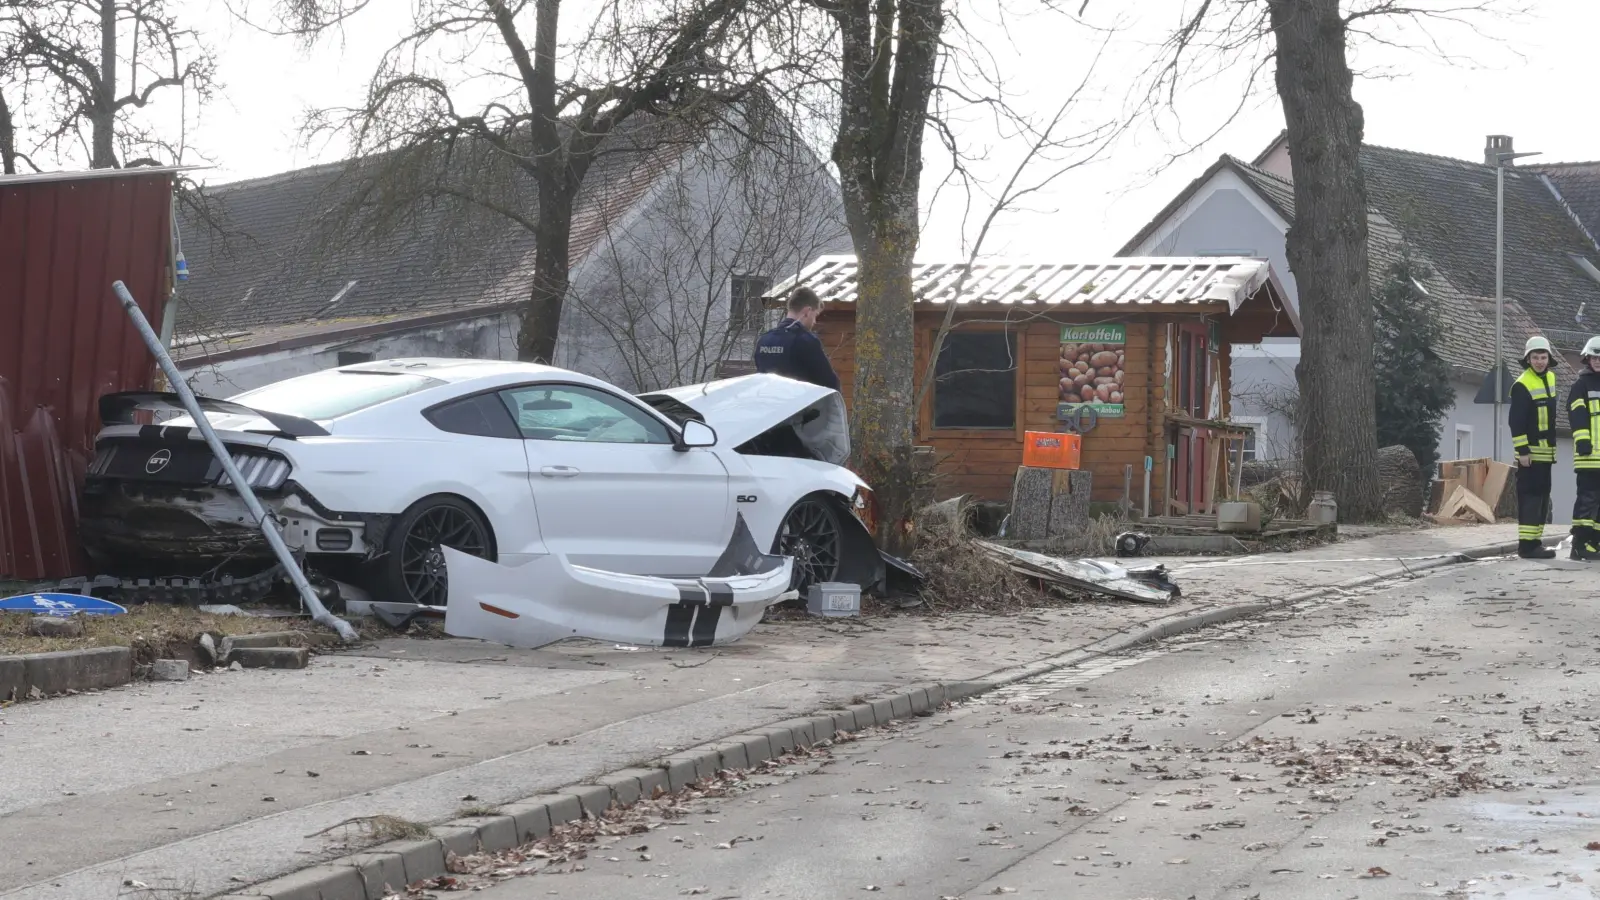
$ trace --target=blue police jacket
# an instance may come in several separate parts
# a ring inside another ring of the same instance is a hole
[[[754,361],[758,372],[776,374],[836,390],[840,390],[840,383],[819,338],[796,320],[786,317],[779,325],[762,335],[755,348]]]

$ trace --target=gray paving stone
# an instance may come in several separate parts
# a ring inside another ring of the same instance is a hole
[[[718,746],[717,752],[720,758],[719,769],[732,770],[741,770],[750,768],[747,745],[742,742],[727,742]]]
[[[732,741],[743,745],[746,761],[746,765],[739,768],[752,768],[764,761],[773,758],[774,754],[771,744],[766,735],[752,734],[742,734],[733,736]]]
[[[445,851],[460,856],[467,856],[480,851],[478,829],[454,824],[431,827],[430,833],[439,840]]]
[[[913,712],[912,702],[910,698],[907,694],[902,693],[894,695],[890,699],[892,716],[897,719],[902,719],[911,716]]]
[[[886,699],[870,701],[873,711],[874,719],[877,725],[886,725],[893,721],[895,717],[893,712],[891,700]]]
[[[433,877],[445,873],[444,847],[440,840],[433,838],[396,841],[380,845],[368,852],[394,853],[400,855],[403,861],[407,884],[426,878]]]
[[[449,825],[475,828],[482,849],[491,853],[512,848],[519,845],[515,821],[508,815],[500,814],[496,815],[466,817],[452,821]]]
[[[510,816],[514,822],[519,843],[525,843],[549,835],[552,830],[550,807],[544,802],[534,802],[530,801],[502,806],[499,811],[504,815]]]
[[[876,708],[870,703],[851,705],[848,711],[852,713],[857,725],[857,730],[863,730],[873,727],[878,724],[876,716]]]
[[[647,800],[655,798],[658,789],[664,794],[671,790],[666,771],[658,767],[629,769],[625,771],[636,775],[640,790],[641,799]]]
[[[917,714],[925,712],[929,710],[930,706],[926,690],[922,688],[914,688],[908,692],[912,714]]]
[[[390,894],[403,891],[407,885],[403,860],[397,853],[361,853],[335,861],[335,865],[344,864],[355,868],[361,877],[365,892],[363,900],[378,900]]]
[[[788,722],[765,730],[772,752],[773,757],[781,756],[795,750],[797,745],[797,740]]]
[[[612,791],[608,785],[600,784],[591,785],[577,785],[570,788],[569,792],[577,796],[581,804],[582,816],[593,817],[598,817],[610,806],[613,799]]]
[[[641,796],[641,789],[640,782],[635,770],[630,769],[600,777],[597,781],[609,790],[612,798],[618,805],[627,806],[638,802]]]
[[[673,756],[661,760],[660,764],[666,777],[667,789],[672,792],[680,791],[697,781],[699,777],[695,759],[689,756]]]
[[[584,815],[581,798],[573,792],[544,795],[529,798],[525,803],[543,803],[547,808],[552,826],[564,825],[582,819]]]
[[[274,900],[368,900],[365,887],[359,872],[355,868],[348,866],[323,865],[292,873],[251,888],[256,895]]]

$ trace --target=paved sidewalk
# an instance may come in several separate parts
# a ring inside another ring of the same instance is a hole
[[[470,641],[398,639],[320,658],[304,672],[257,671],[198,676],[183,684],[148,684],[0,710],[0,750],[8,775],[0,789],[0,897],[105,899],[127,893],[126,880],[207,897],[338,856],[348,829],[310,836],[348,819],[383,814],[425,823],[452,818],[463,808],[498,805],[572,784],[683,748],[905,685],[970,680],[1002,668],[1055,656],[1170,617],[1271,600],[1399,568],[1402,560],[1432,558],[1516,539],[1512,525],[1389,534],[1296,553],[1247,558],[1166,560],[1185,593],[1172,607],[1090,602],[1012,616],[909,616],[849,621],[809,620],[762,625],[741,644],[709,651],[658,651],[578,643],[541,651],[518,651]]]

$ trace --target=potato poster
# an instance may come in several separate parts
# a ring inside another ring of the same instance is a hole
[[[1074,415],[1080,406],[1090,406],[1099,417],[1121,417],[1125,415],[1124,392],[1126,325],[1066,326],[1062,327],[1059,366],[1059,395],[1058,418]]]

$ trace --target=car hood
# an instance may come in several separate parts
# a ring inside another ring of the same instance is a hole
[[[670,414],[674,403],[689,407],[717,431],[719,444],[737,447],[769,431],[786,425],[792,427],[806,448],[828,463],[843,466],[850,455],[849,427],[843,399],[838,391],[777,375],[755,374],[695,385],[672,388],[640,395],[640,399]]]

